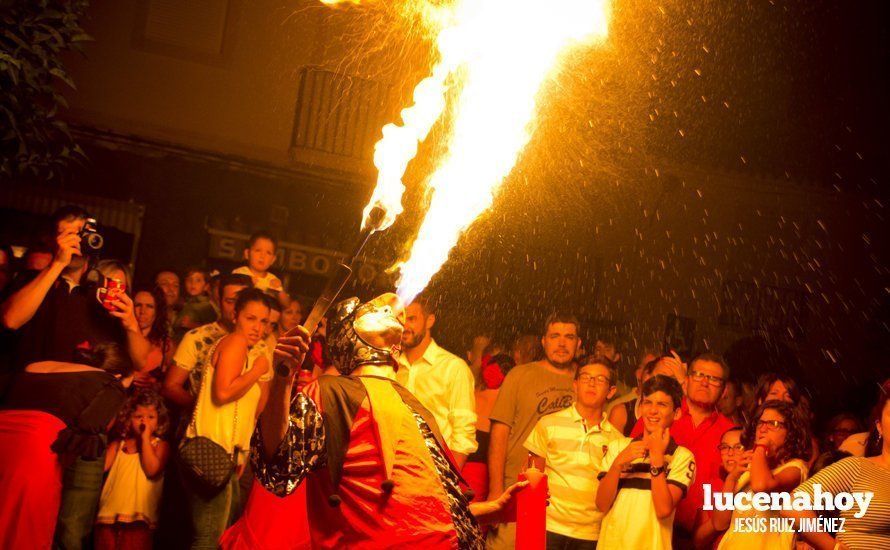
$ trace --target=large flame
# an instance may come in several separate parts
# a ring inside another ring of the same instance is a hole
[[[375,147],[374,163],[378,170],[377,186],[365,211],[365,224],[373,206],[382,206],[388,214],[380,228],[388,227],[402,210],[403,176],[407,166],[417,153],[417,148],[446,109],[446,86],[459,86],[452,108],[452,123],[445,154],[429,179],[431,204],[407,259],[399,268],[401,275],[397,286],[399,295],[408,303],[422,290],[445,261],[462,232],[491,204],[495,191],[510,172],[532,133],[538,90],[556,64],[560,53],[573,43],[605,37],[608,31],[609,9],[607,0],[456,0],[436,39],[439,59],[428,76],[414,89],[414,104],[402,111],[402,125],[390,124],[383,128],[383,137]]]

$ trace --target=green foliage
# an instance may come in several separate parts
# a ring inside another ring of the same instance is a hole
[[[89,0],[0,0],[0,180],[26,178],[49,180],[60,177],[69,162],[86,159],[84,152],[75,142],[66,123],[59,118],[59,111],[67,107],[67,102],[59,92],[61,85],[76,89],[62,62],[62,54],[67,51],[81,51],[82,42],[92,40],[79,25],[89,5]]]

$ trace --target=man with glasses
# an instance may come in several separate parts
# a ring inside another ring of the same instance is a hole
[[[679,505],[675,519],[674,539],[676,547],[688,547],[693,532],[697,512],[701,509],[704,497],[703,484],[719,476],[721,458],[718,446],[724,433],[733,426],[733,422],[718,410],[717,405],[724,391],[729,374],[729,367],[721,356],[711,353],[705,353],[696,357],[690,364],[684,386],[685,395],[681,407],[681,417],[671,426],[671,435],[679,445],[686,447],[693,453],[697,469],[696,480],[689,488],[687,495]]]
[[[596,548],[603,513],[598,511],[595,504],[596,493],[599,483],[596,476],[600,469],[609,442],[622,438],[622,434],[608,422],[604,409],[606,401],[615,393],[616,370],[606,360],[592,359],[575,371],[573,387],[575,398],[574,404],[562,410],[541,417],[524,443],[531,464],[547,473],[550,493],[550,503],[547,509],[547,550],[584,550]]]

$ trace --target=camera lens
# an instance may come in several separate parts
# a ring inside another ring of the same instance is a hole
[[[104,244],[104,238],[100,234],[96,233],[92,233],[86,236],[86,243],[88,247],[94,250],[98,250],[102,248]]]

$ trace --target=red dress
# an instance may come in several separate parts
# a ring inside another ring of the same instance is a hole
[[[104,431],[124,403],[126,395],[123,388],[114,376],[98,370],[56,373],[19,373],[6,395],[0,415],[0,548],[51,548],[62,492],[62,456],[102,459],[105,448]]]
[[[0,548],[51,548],[61,498],[62,482],[62,469],[58,456],[50,449],[59,432],[65,428],[64,422],[50,414],[38,411],[0,410],[0,490],[3,496],[0,500]]]

